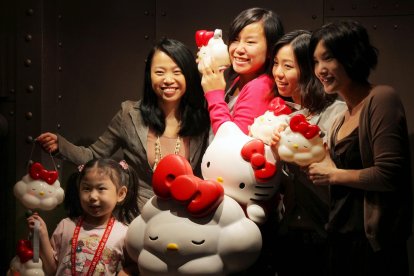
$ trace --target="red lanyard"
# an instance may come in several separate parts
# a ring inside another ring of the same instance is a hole
[[[99,243],[98,248],[97,248],[91,264],[86,275],[88,275],[86,276],[92,275],[101,256],[105,245],[109,237],[111,231],[114,224],[115,218],[112,216],[109,220],[106,227],[105,231]],[[83,223],[83,217],[80,217],[75,228],[74,233],[72,239],[71,255],[72,269],[72,275],[76,276],[76,252],[78,239],[81,226]]]

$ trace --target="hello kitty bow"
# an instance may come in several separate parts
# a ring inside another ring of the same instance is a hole
[[[258,181],[266,181],[270,179],[276,172],[276,165],[266,160],[264,143],[260,139],[255,139],[246,143],[243,147],[241,151],[241,155],[244,160],[250,163],[254,171],[255,177]]]
[[[276,97],[269,103],[268,108],[268,110],[274,113],[275,116],[284,115],[282,114],[288,115],[292,112],[290,108],[286,105],[285,101],[280,97]]]
[[[58,175],[57,171],[49,171],[44,168],[40,163],[36,162],[37,163],[33,163],[30,167],[29,173],[32,179],[33,178],[35,180],[42,180],[51,185],[57,180],[58,176]]]
[[[301,133],[305,138],[310,139],[311,139],[320,133],[320,129],[317,125],[313,125],[308,122],[303,114],[297,114],[290,119],[290,124],[289,124],[292,131]]]

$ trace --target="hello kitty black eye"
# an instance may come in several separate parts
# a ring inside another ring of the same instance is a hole
[[[196,241],[192,240],[192,243],[196,245],[200,245],[204,243],[205,241],[206,240]]]
[[[246,188],[245,187],[245,182],[244,184],[243,182],[239,184],[239,188],[242,189]]]
[[[149,236],[150,240],[154,240],[153,241],[158,239],[158,236],[153,237]]]
[[[207,162],[207,168],[211,167],[210,166],[210,162]]]

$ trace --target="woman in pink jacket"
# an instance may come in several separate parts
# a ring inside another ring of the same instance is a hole
[[[269,103],[276,94],[275,89],[274,81],[269,72],[270,57],[273,45],[284,33],[282,24],[277,14],[270,10],[259,8],[251,8],[241,12],[234,20],[230,27],[228,44],[231,63],[231,67],[225,72],[209,67],[202,69],[202,84],[208,104],[213,133],[215,134],[222,123],[228,121],[233,121],[244,133],[248,134],[248,127],[253,123],[254,119],[265,112]]]

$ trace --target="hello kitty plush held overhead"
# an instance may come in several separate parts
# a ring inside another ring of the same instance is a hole
[[[325,150],[322,138],[324,134],[322,133],[317,125],[313,125],[308,122],[303,114],[297,114],[290,119],[289,126],[285,130],[280,133],[281,135],[279,143],[278,152],[280,158],[285,161],[294,163],[300,166],[307,166],[312,163],[321,161],[325,155]]]
[[[198,30],[195,35],[196,44],[199,49],[198,56],[198,68],[201,73],[204,67],[209,67],[213,66],[218,68],[219,70],[223,70],[230,66],[230,60],[227,45],[223,42],[221,29],[216,29],[214,32],[210,31],[202,30]]]
[[[255,223],[245,217],[243,210],[237,202],[225,195],[221,184],[215,181],[206,181],[194,176],[190,165],[184,157],[174,154],[165,156],[158,165],[153,175],[153,186],[155,195],[144,205],[141,215],[134,219],[129,226],[125,242],[127,251],[130,257],[138,263],[140,275],[226,275],[243,270],[253,264],[260,254],[262,242],[260,230]]]
[[[265,144],[259,139],[255,139],[246,135],[233,122],[229,121],[222,124],[219,128],[213,140],[207,149],[203,157],[201,167],[203,178],[207,180],[214,180],[220,182],[224,188],[225,194],[236,200],[246,211],[247,217],[258,224],[264,223],[267,219],[267,213],[266,206],[276,193],[280,183],[280,170],[269,146]]]

